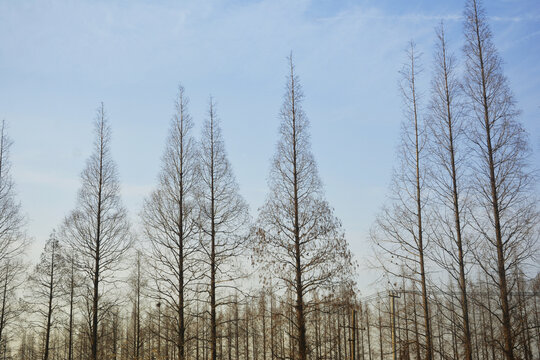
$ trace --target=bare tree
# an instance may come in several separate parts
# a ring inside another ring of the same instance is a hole
[[[25,219],[21,212],[21,205],[16,201],[14,185],[10,172],[11,166],[9,154],[12,142],[7,133],[7,124],[3,119],[0,130],[0,265],[11,259],[21,254],[26,244],[26,238],[23,232],[23,227],[25,224]]]
[[[19,300],[18,296],[19,290],[24,283],[26,267],[20,257],[7,258],[0,266],[0,357],[6,357],[6,351],[8,343],[14,335],[12,329],[18,325],[16,321],[25,309],[24,305]],[[5,331],[9,329],[9,333]]]
[[[30,302],[32,305],[32,311],[35,311],[43,320],[40,319],[38,326],[44,330],[45,336],[42,360],[48,360],[51,338],[51,331],[55,322],[55,316],[61,305],[60,299],[63,294],[62,279],[65,274],[65,260],[62,248],[56,235],[56,231],[53,231],[46,243],[39,262],[29,277],[29,284],[31,293]]]
[[[193,123],[187,109],[188,99],[185,94],[184,88],[180,85],[175,106],[175,112],[170,128],[165,151],[162,160],[162,169],[160,174],[158,187],[145,202],[141,216],[145,232],[151,243],[152,265],[154,269],[158,301],[162,301],[173,310],[174,322],[177,326],[175,330],[175,337],[167,340],[177,345],[178,360],[185,359],[186,327],[185,314],[187,306],[186,294],[187,289],[194,277],[194,254],[198,245],[196,216],[197,212],[197,205],[195,201],[195,189],[198,179],[196,174],[197,158],[196,144],[191,134]]]
[[[294,68],[292,55],[288,58],[289,70],[283,104],[280,114],[281,122],[279,131],[280,137],[272,164],[268,181],[270,190],[265,203],[259,211],[257,238],[257,253],[260,259],[281,282],[282,288],[292,288],[296,297],[294,306],[295,316],[294,326],[296,335],[296,355],[301,360],[307,359],[309,353],[306,326],[306,316],[314,290],[324,291],[342,280],[346,280],[353,267],[351,254],[344,236],[340,221],[334,216],[333,211],[325,199],[317,168],[311,149],[309,131],[309,121],[302,108],[303,92]]]
[[[500,303],[502,334],[501,343],[506,359],[514,360],[514,340],[512,332],[512,315],[511,292],[514,286],[506,275],[531,255],[538,237],[535,233],[538,216],[535,206],[533,179],[527,166],[529,150],[525,132],[518,120],[519,113],[516,109],[514,99],[502,70],[502,61],[492,41],[492,34],[483,8],[479,0],[468,0],[465,8],[464,19],[466,71],[464,88],[468,97],[470,109],[468,113],[473,124],[471,137],[476,155],[474,164],[476,199],[479,205],[475,215],[475,227],[485,242],[479,263],[491,278],[498,290]]]
[[[408,59],[401,71],[402,78],[400,84],[403,100],[406,120],[402,124],[402,138],[400,150],[400,167],[394,174],[392,186],[392,201],[390,207],[385,207],[376,222],[371,235],[376,247],[381,254],[380,263],[388,273],[397,276],[406,273],[421,286],[422,308],[424,317],[426,360],[432,360],[433,352],[426,269],[426,251],[428,243],[425,231],[425,221],[426,192],[425,185],[426,167],[424,162],[425,158],[425,135],[423,123],[420,113],[420,94],[417,82],[421,68],[419,60],[420,54],[417,50],[415,44],[411,41],[406,53]],[[402,271],[405,266],[406,272]]]
[[[465,359],[472,360],[472,349],[469,320],[468,301],[467,296],[466,261],[467,241],[465,233],[466,221],[464,208],[465,196],[465,154],[463,150],[466,133],[463,118],[463,102],[460,82],[457,75],[455,58],[448,49],[443,23],[436,29],[437,39],[436,50],[434,60],[434,73],[432,81],[430,113],[426,120],[430,131],[430,152],[432,156],[432,163],[430,167],[430,184],[433,191],[435,200],[431,206],[436,219],[437,227],[433,233],[437,246],[436,260],[457,281],[460,291],[460,299],[463,334],[462,338]]]
[[[67,325],[68,337],[68,343],[67,345],[68,349],[67,360],[73,360],[73,348],[75,313],[76,307],[78,303],[77,298],[79,288],[82,284],[80,280],[81,276],[76,268],[76,255],[72,253],[68,253],[65,255],[66,267],[66,275],[64,278],[65,295],[67,295],[67,311],[68,321]]]
[[[114,270],[118,269],[122,257],[131,245],[131,239],[126,211],[121,203],[120,190],[116,167],[111,157],[110,150],[110,130],[103,102],[98,109],[95,124],[96,138],[94,142],[94,150],[87,162],[86,166],[81,175],[82,185],[78,195],[76,209],[66,218],[63,230],[64,236],[74,252],[78,254],[77,262],[78,268],[82,270],[89,282],[88,295],[89,304],[87,308],[91,350],[91,358],[95,360],[99,359],[99,335],[98,330],[105,291],[105,285],[110,283],[114,278]]]
[[[214,101],[210,98],[208,116],[204,123],[200,143],[200,164],[199,171],[200,183],[198,188],[199,218],[200,223],[202,260],[206,267],[204,275],[208,282],[210,321],[210,359],[215,360],[217,356],[217,329],[218,325],[216,309],[226,302],[226,298],[232,296],[230,292],[226,294],[225,290],[233,285],[232,280],[238,277],[238,269],[232,268],[245,248],[246,237],[246,228],[249,218],[247,205],[239,193],[239,188],[234,177],[231,166],[227,158],[219,120],[217,116]],[[220,288],[223,294],[217,294]]]
[[[25,223],[25,219],[21,212],[21,205],[16,201],[14,184],[10,171],[11,166],[9,154],[12,142],[7,133],[7,125],[4,119],[1,124],[0,133],[0,282],[1,286],[0,293],[0,355],[5,349],[6,337],[4,333],[5,328],[18,312],[17,305],[15,302],[15,293],[22,282],[20,276],[23,270],[20,256],[23,252],[27,243],[27,239],[23,231]]]
[[[141,316],[143,304],[141,304],[144,291],[147,285],[147,278],[143,272],[143,258],[142,251],[138,249],[135,252],[135,257],[134,268],[133,268],[129,278],[129,283],[132,294],[131,293],[133,307],[132,316],[134,332],[133,333],[133,357],[137,360],[143,358],[142,351],[144,341],[143,331],[141,330],[142,314]]]

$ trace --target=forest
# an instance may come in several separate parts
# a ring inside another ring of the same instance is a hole
[[[81,168],[76,204],[52,230],[36,264],[28,261],[26,254],[32,243],[25,230],[28,224],[11,172],[10,148],[13,143],[4,120],[0,130],[0,359],[23,360],[187,360],[348,359],[357,360],[394,359],[540,360],[540,269],[538,255],[540,224],[537,169],[530,159],[533,152],[494,40],[485,6],[478,0],[467,0],[463,12],[462,43],[449,42],[443,21],[434,31],[435,52],[428,59],[413,41],[406,45],[398,78],[403,107],[400,140],[388,196],[370,230],[371,256],[364,264],[350,250],[343,226],[326,198],[311,145],[310,121],[303,107],[304,94],[292,53],[287,58],[275,151],[268,167],[266,200],[252,219],[229,161],[215,100],[210,97],[200,133],[195,135],[187,88],[179,85],[154,189],[146,196],[136,224],[131,223],[120,195],[120,180],[111,149],[113,121],[102,102],[94,116],[93,150]],[[373,292],[359,291],[356,281],[367,267],[381,274]],[[429,88],[422,88],[424,76],[430,77]]]

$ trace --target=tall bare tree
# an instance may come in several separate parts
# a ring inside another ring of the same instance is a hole
[[[295,319],[294,324],[296,344],[295,356],[302,360],[307,359],[309,354],[306,324],[306,319],[314,289],[324,291],[342,280],[346,280],[353,267],[351,255],[340,222],[333,214],[333,210],[325,199],[316,164],[311,149],[309,130],[309,121],[302,108],[303,94],[299,79],[296,74],[292,54],[288,59],[289,71],[287,76],[286,91],[280,114],[281,122],[279,130],[280,136],[272,163],[268,182],[270,190],[265,203],[259,211],[257,253],[261,261],[269,266],[275,276],[280,279],[282,287],[293,289],[295,296]]]
[[[217,308],[224,303],[226,298],[233,295],[225,290],[231,287],[239,269],[231,270],[236,264],[245,248],[247,237],[246,231],[249,219],[247,205],[239,193],[239,188],[228,160],[214,101],[210,99],[207,119],[204,123],[200,143],[200,162],[199,169],[200,183],[198,189],[199,217],[201,236],[202,260],[206,268],[204,275],[208,282],[210,321],[210,359],[215,360],[217,356]]]
[[[498,289],[500,303],[502,334],[501,343],[506,359],[514,360],[514,340],[512,330],[512,315],[511,292],[514,286],[507,274],[530,256],[538,237],[534,232],[538,217],[535,201],[532,177],[527,165],[529,149],[525,132],[519,121],[514,99],[502,70],[502,61],[492,40],[492,34],[483,8],[479,0],[468,0],[465,8],[464,19],[466,71],[464,88],[468,97],[470,119],[473,124],[471,138],[476,154],[474,166],[476,198],[479,205],[475,215],[476,228],[486,245],[482,254],[480,264],[490,277]]]
[[[392,201],[389,207],[385,207],[376,222],[372,232],[372,238],[376,244],[376,249],[382,252],[381,264],[388,273],[399,276],[404,273],[410,274],[411,279],[420,285],[422,297],[421,302],[424,320],[426,360],[431,360],[433,356],[432,333],[429,307],[426,269],[428,241],[425,230],[426,215],[425,211],[426,201],[425,179],[426,175],[425,152],[425,127],[421,116],[420,93],[418,86],[418,76],[422,69],[420,65],[420,54],[412,40],[406,52],[407,60],[402,69],[400,86],[403,99],[405,119],[402,123],[402,137],[400,151],[400,167],[395,171],[392,186]]]
[[[467,246],[467,241],[465,233],[466,221],[464,208],[465,196],[465,150],[465,124],[463,120],[463,100],[460,81],[458,77],[455,58],[448,48],[444,26],[442,22],[436,31],[437,39],[434,61],[434,72],[432,81],[431,92],[430,114],[427,118],[427,124],[430,131],[430,148],[432,156],[432,163],[430,167],[430,184],[433,191],[435,200],[432,208],[438,228],[432,233],[437,245],[436,257],[437,261],[457,282],[459,286],[462,324],[463,330],[462,340],[465,359],[472,360],[472,346],[470,332],[466,275],[468,270],[466,266]]]
[[[196,172],[197,162],[197,151],[195,142],[191,134],[193,123],[188,111],[188,99],[185,94],[184,88],[180,85],[175,105],[175,113],[172,120],[162,164],[158,187],[145,202],[141,216],[145,232],[151,243],[152,259],[151,263],[155,271],[156,286],[159,299],[172,309],[174,315],[175,335],[173,339],[166,339],[177,345],[178,360],[185,359],[186,328],[185,313],[188,303],[186,299],[187,289],[194,278],[194,268],[196,264],[194,256],[198,244],[197,231],[197,205],[195,199],[196,185],[198,180]]]
[[[64,236],[74,252],[78,254],[77,260],[78,266],[84,273],[89,282],[88,295],[90,302],[88,308],[88,320],[91,350],[91,359],[95,360],[99,359],[99,334],[98,330],[103,302],[105,290],[105,285],[110,283],[114,278],[114,271],[118,268],[122,257],[131,245],[131,239],[126,211],[121,203],[120,190],[116,167],[110,153],[110,143],[111,133],[103,103],[101,103],[96,115],[94,149],[81,175],[82,186],[78,193],[77,206],[66,219],[63,228]]]

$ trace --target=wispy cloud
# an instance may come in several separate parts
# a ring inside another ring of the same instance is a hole
[[[358,7],[353,9],[349,9],[334,16],[317,18],[317,20],[323,22],[336,22],[350,19],[362,19],[373,20],[413,22],[438,20],[457,21],[461,21],[463,15],[459,14],[445,14],[443,13],[439,14],[417,13],[393,14],[389,14],[375,8],[366,8]]]
[[[540,22],[540,14],[529,14],[531,15],[517,16],[489,16],[489,19],[493,21],[502,22],[519,22],[517,23],[526,22]]]
[[[333,16],[321,17],[315,20],[322,22],[335,22],[342,21],[346,19],[365,19],[374,20],[414,22],[423,21],[443,20],[448,21],[463,21],[463,16],[461,12],[451,13],[430,13],[414,12],[399,14],[392,14],[376,8],[355,7],[357,8],[348,9]],[[488,16],[489,20],[500,22],[540,22],[540,14],[527,14],[529,15],[515,16],[502,16],[498,15]]]

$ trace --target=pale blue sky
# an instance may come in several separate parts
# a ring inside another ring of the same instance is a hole
[[[31,256],[38,254],[51,229],[57,226],[74,205],[81,172],[93,141],[92,122],[98,102],[105,101],[113,132],[113,155],[118,165],[124,202],[136,224],[143,198],[154,187],[178,83],[182,82],[191,100],[190,109],[197,126],[204,120],[209,94],[215,97],[229,156],[241,188],[254,216],[266,193],[266,178],[277,137],[278,119],[287,68],[285,58],[292,49],[306,97],[304,107],[311,121],[313,149],[329,201],[343,222],[351,248],[360,260],[370,252],[366,236],[377,212],[383,204],[395,159],[401,113],[397,87],[398,75],[407,41],[414,39],[424,53],[424,89],[427,97],[434,39],[433,29],[442,17],[446,21],[453,49],[460,55],[462,43],[461,16],[464,1],[393,0],[375,1],[301,1],[279,0],[245,1],[0,1],[0,119],[7,119],[14,144],[12,151],[13,173],[21,203],[29,218],[28,232],[34,239]],[[505,71],[522,112],[522,119],[531,136],[536,167],[540,164],[540,4],[537,0],[494,0],[486,2],[496,43],[505,62]],[[362,288],[368,283],[361,277]]]

